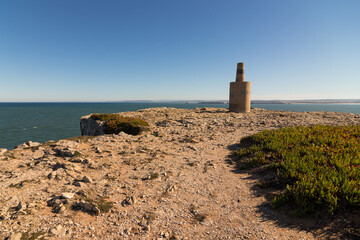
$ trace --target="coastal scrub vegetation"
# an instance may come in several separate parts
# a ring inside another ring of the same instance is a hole
[[[301,126],[276,130],[268,130],[242,139],[240,147],[234,152],[238,157],[238,167],[242,169],[261,167],[264,171],[275,172],[277,180],[283,190],[272,201],[272,207],[277,208],[289,204],[295,207],[294,215],[301,216],[312,214],[324,210],[333,213],[339,209],[360,208],[360,126],[346,126],[338,127],[318,125],[307,127]]]
[[[149,130],[149,124],[145,121],[141,119],[137,118],[129,117],[124,117],[120,116],[117,114],[93,114],[92,113],[91,118],[95,120],[100,120],[105,122],[104,125],[104,132],[107,134],[117,134],[121,132],[124,132],[128,134],[137,135],[141,133],[142,131],[146,131]]]

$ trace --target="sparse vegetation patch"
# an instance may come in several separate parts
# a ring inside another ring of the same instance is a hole
[[[318,125],[308,127],[296,127],[262,132],[242,139],[240,148],[234,152],[239,157],[238,166],[242,169],[265,165],[265,170],[276,172],[277,178],[286,183],[284,191],[273,199],[272,206],[276,208],[290,203],[295,204],[296,208],[294,214],[299,215],[305,215],[326,209],[330,212],[333,212],[340,208],[351,207],[360,207],[360,126],[351,126],[337,127]]]
[[[84,136],[78,136],[67,138],[65,139],[67,140],[81,143],[85,143],[89,141],[89,140],[94,138],[97,136],[82,135]]]
[[[29,183],[32,181],[28,180],[24,180],[16,184],[10,184],[9,187],[11,188],[15,188],[19,189],[23,187],[25,183]]]
[[[46,238],[44,237],[48,234],[46,232],[40,231],[38,232],[28,233],[30,232],[23,233],[20,239],[21,240],[41,240]]]
[[[92,113],[91,118],[95,120],[100,120],[105,122],[104,125],[104,132],[107,134],[117,134],[121,132],[124,132],[128,134],[137,135],[144,131],[148,131],[149,129],[149,124],[145,121],[141,119],[137,118],[129,117],[124,117],[120,116],[117,114],[93,114]]]

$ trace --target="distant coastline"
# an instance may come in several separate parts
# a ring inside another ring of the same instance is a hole
[[[7,104],[11,103],[18,104],[24,104],[31,103],[35,104],[39,103],[48,104],[63,104],[70,103],[68,104],[80,103],[78,104],[84,103],[88,104],[90,103],[94,104],[113,103],[118,103],[139,104],[143,103],[156,104],[163,104],[167,103],[172,104],[228,104],[229,102],[228,100],[224,100],[218,99],[220,100],[132,100],[110,101],[73,101],[65,102],[61,101],[57,102],[0,102],[0,104]],[[276,99],[272,100],[252,100],[250,104],[360,104],[360,99],[314,99],[292,100],[279,100]]]
[[[360,99],[320,99],[316,100],[252,100],[251,103],[254,104],[360,104]],[[214,101],[189,101],[189,103],[208,104],[228,104],[228,100],[218,100]]]

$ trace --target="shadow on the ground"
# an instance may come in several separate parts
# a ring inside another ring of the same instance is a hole
[[[261,167],[244,170],[240,168],[238,157],[232,154],[225,159],[226,163],[233,167],[232,172],[240,174],[246,174],[249,176],[244,179],[255,180],[259,184],[254,184],[251,188],[255,196],[264,196],[268,200],[264,203],[258,206],[258,211],[261,215],[263,221],[272,221],[282,228],[292,228],[313,233],[317,238],[324,239],[360,239],[360,209],[353,209],[349,210],[345,209],[340,209],[333,214],[323,211],[312,216],[306,217],[296,217],[291,214],[295,206],[285,206],[275,210],[271,208],[271,202],[275,195],[281,192],[281,191],[286,185],[286,183],[277,183],[273,180],[276,175],[274,172],[263,172]],[[228,149],[232,152],[241,147],[249,147],[238,144],[228,145]]]

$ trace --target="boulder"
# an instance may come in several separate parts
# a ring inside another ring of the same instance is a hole
[[[81,135],[87,135],[94,136],[103,135],[104,133],[104,125],[103,127],[104,122],[100,120],[93,120],[95,119],[91,118],[91,115],[89,115],[81,117],[80,123]]]
[[[66,147],[67,148],[57,147],[53,149],[56,154],[63,157],[73,157],[75,156],[77,151],[74,150]],[[78,154],[80,154],[79,152]]]
[[[16,146],[15,149],[21,149],[33,147],[37,147],[41,145],[41,143],[37,142],[27,141],[29,142],[26,142],[22,144]]]

